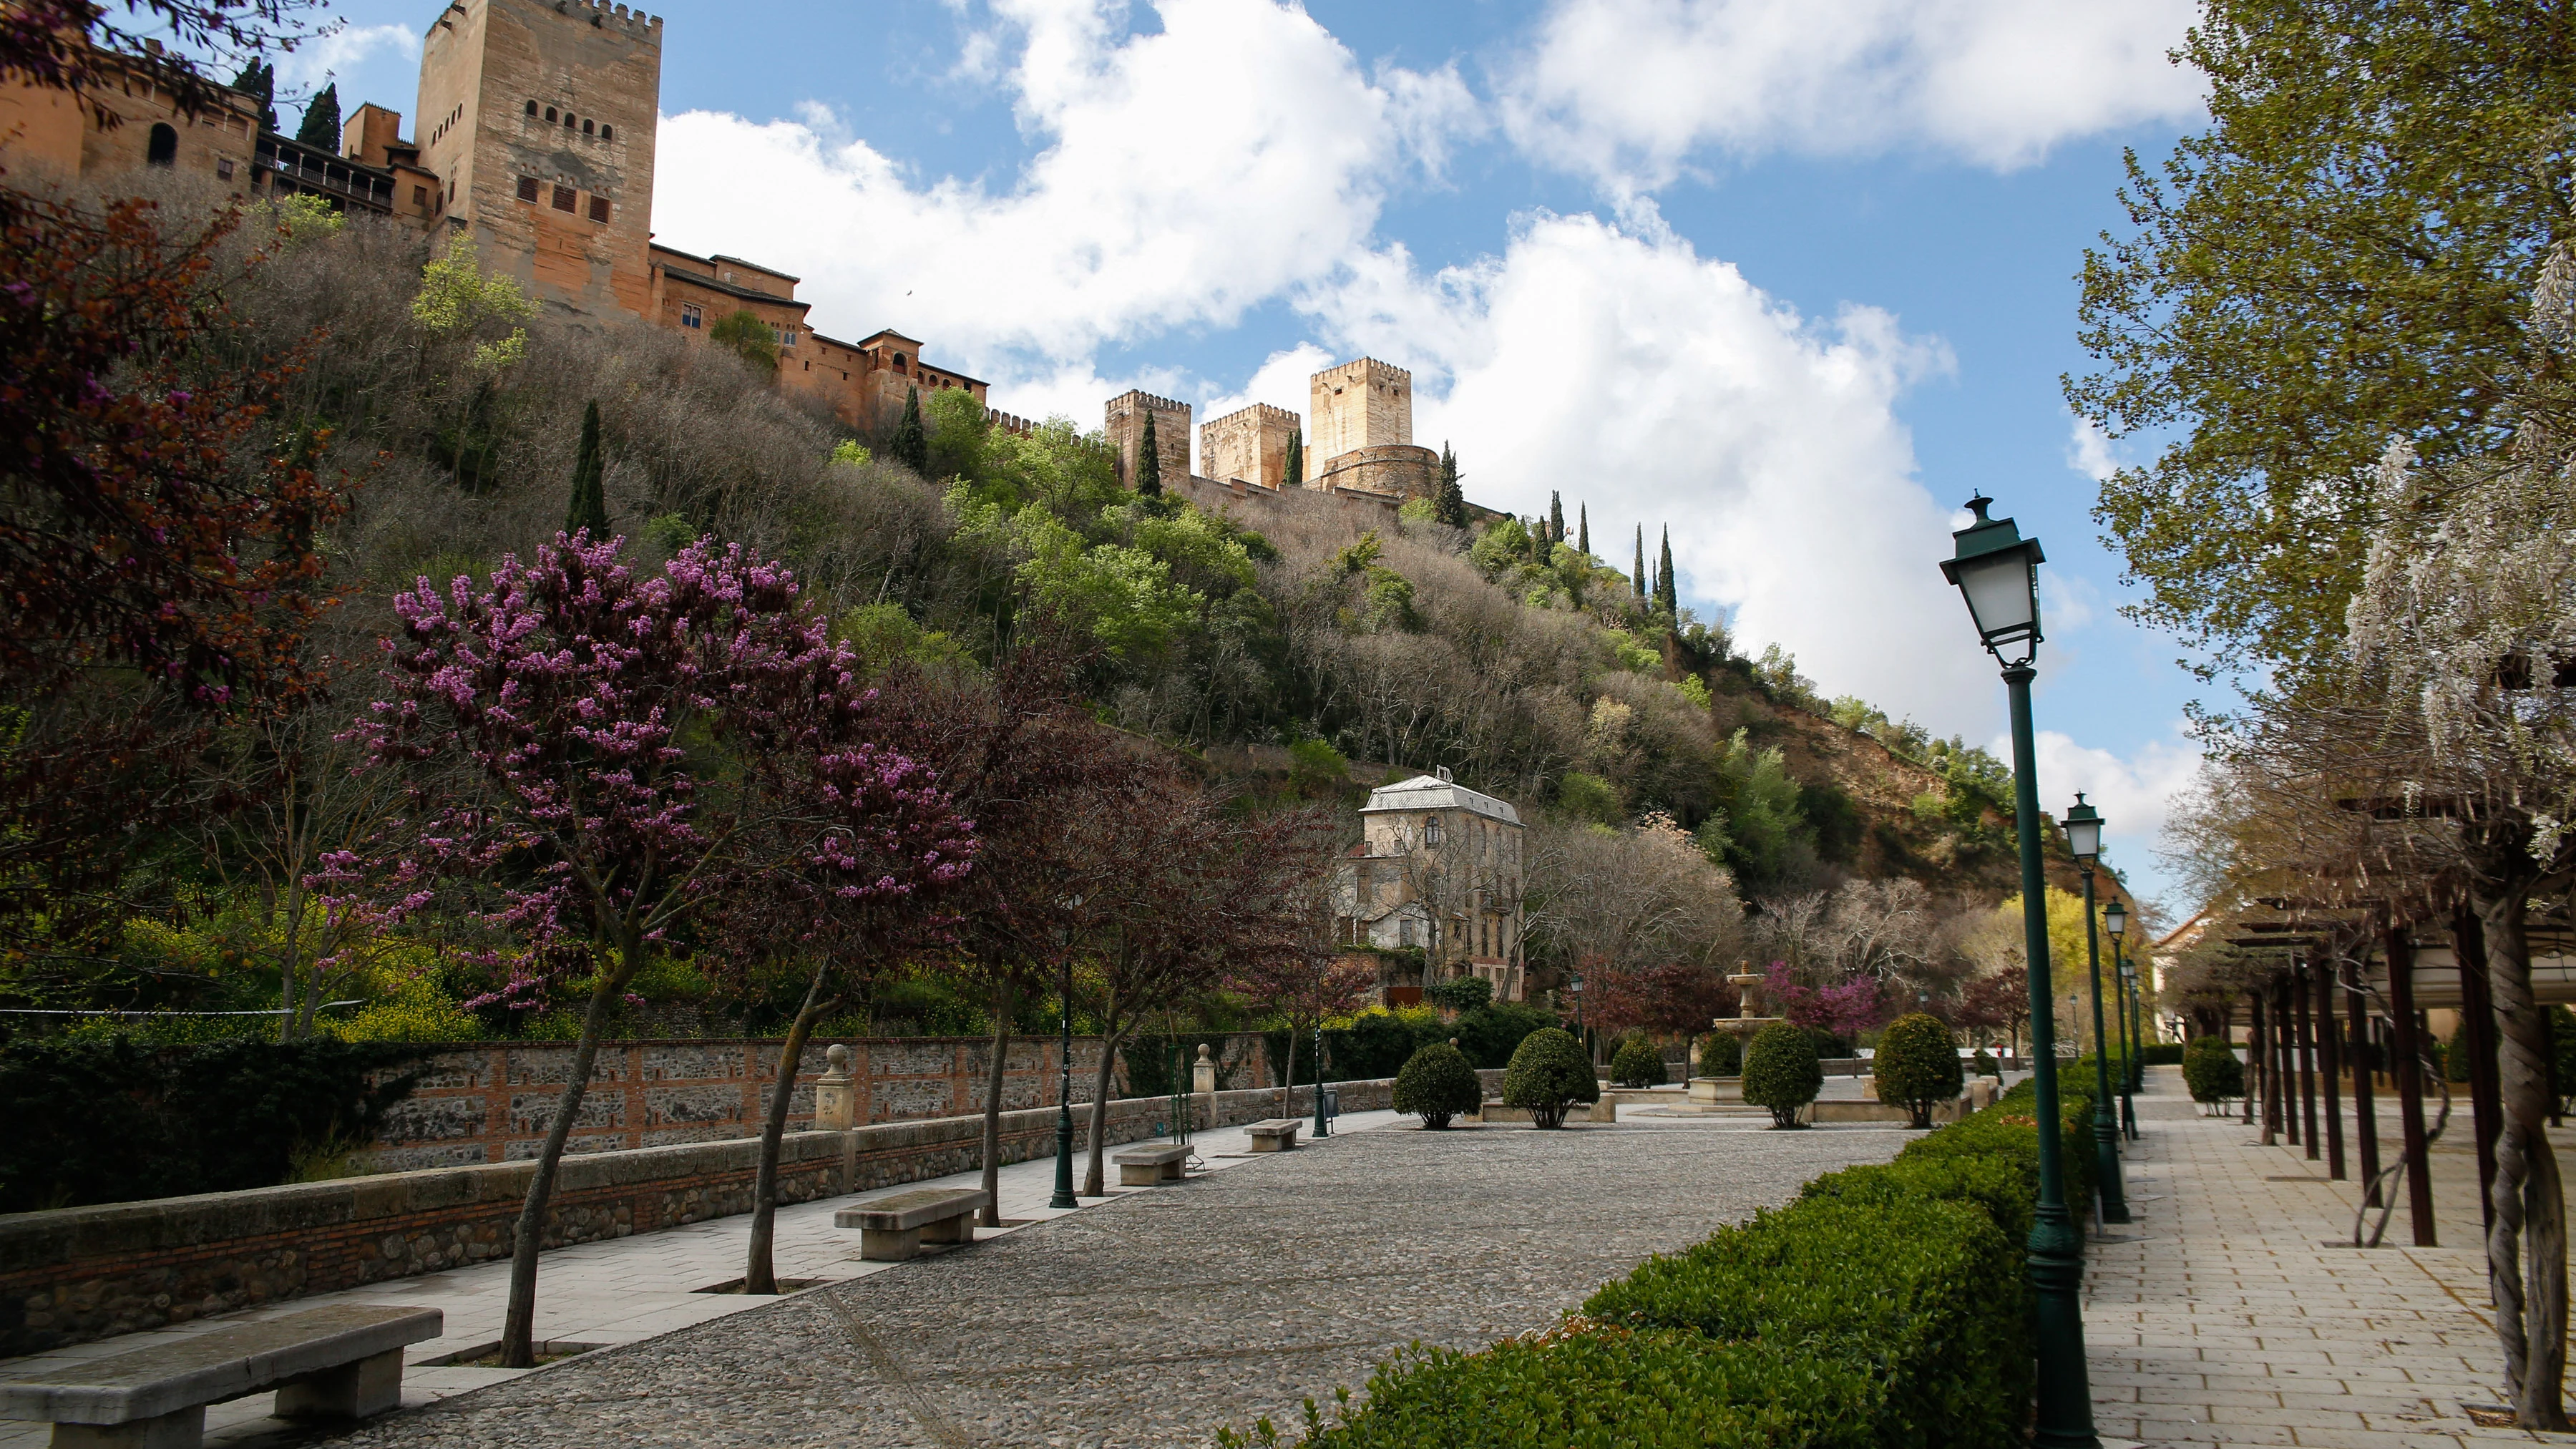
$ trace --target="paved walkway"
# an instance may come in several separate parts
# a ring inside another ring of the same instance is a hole
[[[2086,1318],[2099,1432],[2152,1444],[2302,1445],[2354,1449],[2444,1449],[2499,1443],[2576,1443],[2576,1438],[2477,1426],[2463,1407],[2501,1399],[2501,1361],[2487,1303],[2474,1163],[2464,1102],[2434,1166],[2440,1248],[2413,1248],[2402,1201],[2382,1249],[2348,1247],[2360,1183],[2334,1182],[2298,1148],[2259,1146],[2259,1129],[2236,1120],[2203,1118],[2183,1093],[2177,1068],[2158,1068],[2138,1106],[2143,1141],[2130,1145],[2126,1173],[2135,1221],[2091,1248]],[[2394,1109],[2382,1102],[2386,1161],[2396,1161]],[[2552,1133],[2564,1162],[2576,1149],[2576,1133]]]
[[[535,1334],[539,1343],[618,1345],[640,1342],[708,1321],[774,1305],[779,1299],[707,1291],[743,1276],[751,1218],[740,1214],[655,1233],[584,1244],[547,1252],[541,1260]],[[0,1362],[0,1377],[26,1377],[45,1361],[106,1356],[236,1323],[281,1316],[327,1302],[394,1303],[442,1309],[444,1337],[410,1348],[405,1379],[405,1406],[417,1407],[534,1372],[437,1363],[439,1359],[479,1357],[497,1347],[506,1311],[507,1260],[311,1297]],[[856,1231],[834,1228],[831,1217],[864,1193],[782,1207],[777,1215],[772,1263],[780,1280],[850,1281],[903,1265],[859,1260]],[[1001,1237],[1067,1214],[1045,1207],[1053,1193],[1053,1157],[1004,1166],[999,1176],[1002,1215],[1018,1226],[979,1230],[979,1237]],[[208,1442],[240,1448],[312,1437],[268,1416],[269,1395],[214,1406],[208,1412]],[[1229,1169],[1249,1159],[1249,1134],[1239,1127],[1196,1134],[1194,1144],[1210,1169]],[[35,1449],[47,1442],[49,1427],[0,1419],[0,1449]],[[1348,1114],[1335,1123],[1339,1131],[1362,1131],[1414,1120],[1386,1112]],[[965,1173],[898,1188],[979,1186],[980,1174]],[[1105,1200],[1085,1199],[1085,1210]]]

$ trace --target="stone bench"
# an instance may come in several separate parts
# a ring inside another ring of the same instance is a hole
[[[106,1357],[18,1366],[30,1376],[0,1380],[0,1418],[53,1422],[52,1444],[61,1449],[195,1449],[202,1441],[206,1406],[274,1389],[277,1417],[304,1420],[354,1420],[399,1407],[405,1345],[440,1337],[444,1317],[438,1309],[334,1303],[273,1319],[242,1323]]]
[[[872,1261],[907,1261],[919,1255],[922,1244],[965,1244],[973,1242],[974,1215],[990,1201],[987,1194],[979,1189],[916,1189],[872,1199],[859,1206],[837,1210],[833,1220],[837,1227],[858,1227],[862,1230],[861,1258]]]
[[[1113,1160],[1119,1168],[1120,1185],[1126,1187],[1152,1186],[1161,1181],[1183,1180],[1191,1149],[1185,1142],[1129,1148],[1116,1153]]]
[[[1295,1149],[1298,1131],[1306,1124],[1302,1118],[1278,1118],[1254,1122],[1247,1126],[1252,1151],[1256,1153],[1287,1151]]]

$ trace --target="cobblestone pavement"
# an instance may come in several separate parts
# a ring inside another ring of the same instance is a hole
[[[703,1444],[782,1446],[1203,1445],[1219,1426],[1294,1420],[1304,1399],[1363,1384],[1372,1364],[1410,1341],[1472,1347],[1548,1322],[1606,1278],[1789,1196],[1815,1174],[1892,1155],[1907,1134],[1868,1126],[1778,1134],[1729,1120],[1582,1126],[1554,1133],[1496,1126],[1434,1134],[1401,1128],[1353,1133],[1060,1218],[974,1247],[631,1345],[600,1351],[365,1428],[342,1442],[355,1446]]]
[[[2182,1093],[2177,1068],[2157,1068],[2138,1107],[2142,1140],[2130,1145],[2125,1166],[2135,1221],[2089,1249],[2086,1301],[2087,1338],[2097,1427],[2102,1435],[2158,1445],[2205,1444],[2330,1446],[2334,1449],[2452,1449],[2506,1443],[2576,1444],[2576,1437],[2477,1426],[2462,1405],[2496,1403],[2501,1396],[2501,1360],[2489,1312],[2465,1103],[2449,1135],[2450,1150],[2432,1154],[2441,1247],[2414,1248],[2402,1203],[2381,1249],[2348,1247],[2360,1183],[2334,1181],[2298,1147],[2260,1147],[2258,1129],[2235,1120],[2203,1118]],[[2394,1104],[2382,1102],[2386,1160],[2396,1160]],[[2576,1135],[2552,1132],[2564,1161]]]

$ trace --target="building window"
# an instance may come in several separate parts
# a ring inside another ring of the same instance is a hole
[[[570,129],[574,124],[575,118],[572,112],[566,111],[563,117],[563,123],[566,129]]]
[[[797,330],[792,324],[781,328],[781,347],[792,348],[797,345]]]
[[[698,304],[686,303],[681,306],[680,318],[682,327],[692,329],[702,329],[702,312]]]
[[[811,359],[805,360],[803,370],[807,371],[811,371]]]
[[[605,223],[609,220],[610,204],[606,198],[595,196],[589,201],[589,219],[596,223]]]
[[[532,99],[526,102],[526,116],[533,118],[539,114],[539,103]]]
[[[544,118],[547,122],[552,123],[558,118],[556,108],[550,106],[545,108],[544,113]]]
[[[155,123],[150,130],[147,145],[147,164],[165,166],[173,164],[175,160],[178,138],[175,128],[165,123]]]
[[[594,127],[594,123],[590,120],[585,120],[582,124],[582,130],[585,135],[589,135],[593,133]]]
[[[603,142],[613,139],[613,126],[603,124],[600,129],[599,136]]]
[[[234,161],[230,158],[218,158],[216,169],[219,179],[231,179],[234,173]]]
[[[905,354],[898,352],[893,355],[893,369],[899,373],[905,372],[907,368],[907,360]]]
[[[539,199],[539,183],[536,178],[524,176],[517,181],[517,196],[520,201],[533,203]]]
[[[576,210],[577,194],[573,188],[558,184],[552,187],[552,208],[570,214]]]
[[[426,210],[428,203],[426,187],[417,185],[412,188],[412,205]]]

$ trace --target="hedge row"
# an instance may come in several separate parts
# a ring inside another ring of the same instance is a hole
[[[1682,1253],[1654,1258],[1600,1289],[1556,1330],[1471,1353],[1415,1349],[1381,1364],[1357,1409],[1345,1390],[1331,1422],[1310,1400],[1303,1429],[1307,1449],[1519,1449],[1523,1446],[1720,1446],[2005,1449],[2023,1438],[2035,1382],[2024,1252],[2036,1204],[2038,1137],[2027,1085],[1980,1113],[1916,1139],[1891,1163],[1843,1170],[1811,1181],[1798,1201],[1729,1227]],[[2090,1202],[2089,1089],[2067,1082],[2064,1111],[2071,1206],[2080,1221]],[[1220,1433],[1221,1444],[1280,1445],[1284,1436],[1266,1420],[1249,1437]]]

